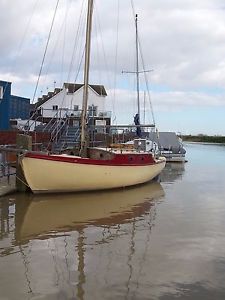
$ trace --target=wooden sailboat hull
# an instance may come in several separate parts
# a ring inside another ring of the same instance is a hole
[[[146,155],[134,155],[129,157],[133,158],[131,162],[127,161],[128,157],[125,155],[117,155],[115,159],[109,160],[95,160],[65,155],[51,156],[45,155],[27,155],[22,158],[21,162],[26,180],[29,186],[34,193],[61,192],[83,191],[107,189],[136,185],[146,182],[156,177],[161,172],[165,165],[165,158],[160,158],[157,160],[153,161]]]

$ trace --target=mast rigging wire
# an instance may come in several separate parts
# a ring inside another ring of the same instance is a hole
[[[63,77],[64,67],[65,51],[65,46],[66,40],[65,42],[67,30],[67,20],[69,8],[69,4],[68,0],[67,0],[64,19],[65,20],[64,23],[64,29],[63,40],[62,55],[61,68],[61,72],[60,85],[62,85],[63,80],[62,75]]]
[[[82,17],[82,16],[84,8],[84,4],[85,0],[83,0],[82,3],[80,13],[78,24],[78,26],[76,36],[74,42],[72,55],[70,63],[69,68],[68,74],[67,81],[69,81],[71,72],[73,65],[74,58],[77,51],[78,39],[79,33],[81,30],[81,25],[83,21],[84,24],[84,17],[82,21]],[[81,54],[83,60],[84,52],[84,48],[83,46],[82,55]],[[77,78],[79,73],[80,68],[78,68],[78,74],[74,77]],[[83,26],[83,34],[84,32],[84,27],[86,26]],[[80,35],[82,35],[81,32]]]
[[[74,57],[77,51],[78,47],[77,48],[78,42],[79,33],[82,27],[81,28],[83,10],[84,8],[84,0],[82,2],[79,19],[78,23],[78,27],[76,33],[76,35],[74,43],[72,55],[69,67],[67,79],[67,82],[71,81],[70,80],[71,71],[73,66]],[[82,63],[85,51],[85,46],[82,51],[80,61],[78,64],[78,69],[74,80],[74,84],[76,83],[78,76],[79,75]],[[65,93],[61,102],[61,108],[63,104],[65,99],[66,94]],[[73,102],[73,97],[75,96],[72,96],[72,100]],[[82,33],[79,34],[82,36]],[[81,53],[81,48],[80,51]],[[79,53],[78,56],[80,55]],[[84,20],[83,21],[84,23]]]
[[[40,70],[38,75],[38,79],[36,84],[34,94],[32,100],[32,104],[33,104],[36,94],[40,79],[44,63],[46,55],[48,48],[49,43],[52,31],[55,19],[57,10],[58,9],[59,1],[60,0],[57,0],[57,1],[54,12],[53,17],[51,24],[51,25],[47,41],[43,57],[41,64]]]
[[[97,34],[98,32],[100,33],[96,35],[99,36],[99,39],[97,39],[98,46],[98,50],[99,50],[100,46],[98,45],[101,44],[103,55],[104,64],[105,64],[108,84],[110,83],[109,74],[110,73],[108,63],[107,64],[108,59],[107,58],[105,49],[103,40],[102,27],[100,22],[100,18],[98,12],[98,8],[96,4],[95,3],[96,19],[96,30]],[[100,80],[101,82],[101,71],[99,74]],[[98,56],[100,54],[99,51],[98,52]],[[105,107],[105,101],[104,103],[104,109]],[[99,58],[99,62],[100,64],[100,60]]]
[[[147,91],[149,100],[150,106],[153,122],[154,126],[155,124],[155,120],[153,108],[150,94],[149,86],[147,78],[146,72],[143,72],[144,74],[146,86]],[[143,53],[141,45],[139,35],[138,37],[138,41],[139,47],[141,58],[142,64],[145,71],[145,66],[144,62]],[[133,13],[133,14],[134,20],[136,15],[135,11],[134,2],[133,0],[129,0],[131,1],[131,5]]]
[[[84,23],[84,18],[82,21],[82,17],[84,8],[84,4],[85,0],[83,0],[82,3],[80,13],[76,35],[73,48],[72,57],[70,62],[68,74],[67,78],[67,82],[69,82],[73,65],[74,58],[76,54],[78,47],[77,48],[78,43],[79,33],[81,37],[82,36],[82,32],[80,32],[82,28],[81,24]],[[81,56],[79,64],[78,62],[78,67],[77,72],[73,81],[75,85],[81,69],[81,67],[85,52],[85,47],[83,47],[82,53],[81,51],[81,46],[80,48],[80,53],[78,53],[78,56],[82,55]],[[65,99],[66,94],[64,94],[64,96],[61,102],[61,108],[63,104]],[[83,33],[84,31],[85,25],[84,27],[83,25]],[[72,97],[72,102],[73,100],[74,94]]]
[[[155,118],[154,114],[153,107],[151,99],[150,91],[147,77],[147,73],[145,71],[144,74],[145,80],[147,92],[148,93],[149,101],[150,106],[152,115],[153,123],[155,126]],[[144,61],[142,48],[140,42],[139,44],[140,48],[139,46],[141,56],[141,60],[144,68],[145,70],[145,66]]]
[[[51,69],[53,59],[55,56],[56,49],[59,48],[60,38],[63,34],[64,37],[63,42],[63,54],[62,56],[63,58],[64,56],[65,33],[65,30],[66,24],[65,24],[67,20],[67,13],[65,12],[64,18],[59,31],[58,36],[54,45],[53,50],[50,54],[50,59],[48,65],[47,64],[45,75],[46,75],[44,80],[42,84],[42,86],[45,86],[47,80],[47,76],[49,73],[50,67]],[[68,11],[69,9],[67,6],[66,10]],[[64,27],[64,35],[62,32]],[[60,86],[61,84],[62,79],[60,82]],[[62,58],[62,62],[64,59]],[[41,92],[42,94],[42,89]],[[61,69],[63,69],[62,67]],[[68,7],[68,4],[67,5]],[[54,87],[55,89],[55,86]]]
[[[76,31],[76,34],[73,47],[72,56],[70,61],[67,79],[67,83],[68,81],[69,83],[74,60],[74,58],[78,50],[78,46],[77,48],[79,36],[82,36],[82,29],[85,28],[81,26],[82,22],[84,23],[84,18],[82,21],[83,12],[84,8],[84,4],[85,0],[82,1],[81,9],[79,10],[80,12],[78,23],[78,27]],[[81,67],[84,56],[85,51],[85,47],[83,47],[82,53],[79,53],[76,55],[81,56],[80,60],[78,64],[78,69],[73,82],[76,83],[78,76],[80,72]],[[64,93],[60,106],[62,108],[64,101],[66,97],[66,93]],[[49,141],[48,146],[49,147],[51,143],[51,141]],[[71,103],[73,102],[73,98],[74,96],[73,94]],[[64,117],[62,116],[58,119],[60,120]],[[81,52],[81,48],[80,46],[80,51],[78,52]]]

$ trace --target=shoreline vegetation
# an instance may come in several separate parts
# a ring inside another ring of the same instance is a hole
[[[198,135],[180,135],[180,136],[184,142],[195,142],[208,143],[225,144],[225,136],[218,136],[220,135],[211,136],[200,134]]]

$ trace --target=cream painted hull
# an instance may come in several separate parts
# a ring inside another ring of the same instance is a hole
[[[162,170],[165,166],[165,158],[160,158],[156,164],[136,166],[123,166],[101,165],[96,165],[77,163],[71,163],[54,161],[38,159],[24,156],[21,161],[22,166],[26,180],[29,186],[34,193],[81,191],[109,189],[134,185],[146,182],[156,177]]]

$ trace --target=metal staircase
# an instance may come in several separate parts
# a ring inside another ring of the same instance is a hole
[[[66,119],[65,120],[65,125],[63,125],[64,130],[60,130],[60,134],[58,139],[52,139],[53,141],[53,146],[52,151],[56,153],[59,153],[65,150],[71,150],[79,146],[81,139],[80,141],[81,134],[81,130],[79,126],[77,125],[68,125],[72,122],[70,122],[70,118]],[[88,126],[93,125],[93,117],[89,116],[87,123]]]
[[[81,140],[80,138],[81,134],[80,125],[77,117],[78,115],[71,114],[66,110],[61,111],[57,111],[47,123],[40,124],[35,127],[35,131],[40,132],[46,132],[50,134],[48,147],[47,148],[52,150],[50,151],[57,154],[61,153],[66,150],[71,150],[79,147]],[[89,137],[91,141],[96,143],[95,139],[95,135],[96,131],[93,127],[95,123],[95,115],[92,111],[88,115],[87,124]],[[31,120],[34,122],[37,120]],[[80,111],[79,114],[80,116]]]
[[[64,150],[72,149],[79,145],[80,141],[80,128],[77,126],[70,126],[68,124],[66,129],[56,142],[53,143],[53,148],[52,150],[57,153],[59,153]]]

